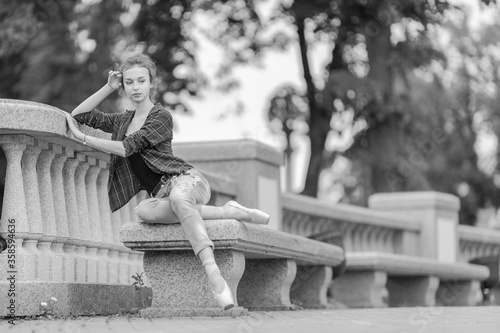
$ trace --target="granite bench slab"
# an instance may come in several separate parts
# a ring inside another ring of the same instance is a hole
[[[487,267],[465,263],[454,263],[438,261],[434,259],[387,253],[375,252],[355,252],[346,254],[346,273],[335,281],[333,288],[333,294],[336,299],[350,307],[420,306],[449,305],[475,305],[481,300],[480,281],[489,277],[489,271]]]
[[[136,222],[124,224],[121,231],[121,238],[125,246],[140,251],[144,251],[144,269],[153,289],[153,300],[152,307],[141,311],[142,315],[146,317],[179,316],[198,316],[202,315],[221,316],[245,314],[247,310],[280,310],[293,308],[292,301],[306,307],[328,307],[327,292],[333,276],[332,268],[341,264],[344,258],[344,251],[340,247],[256,225],[233,220],[205,220],[208,235],[214,243],[216,260],[235,298],[235,308],[227,311],[219,310],[212,298],[201,264],[195,256],[180,224],[162,225]]]

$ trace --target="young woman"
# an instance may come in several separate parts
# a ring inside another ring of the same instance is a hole
[[[108,185],[111,210],[114,212],[124,205],[141,190],[146,190],[152,198],[142,201],[136,208],[137,215],[146,223],[181,223],[186,235],[195,253],[200,259],[204,267],[214,298],[223,309],[228,309],[234,306],[233,296],[214,259],[214,245],[207,234],[203,219],[233,218],[252,223],[267,224],[270,216],[259,210],[245,208],[232,200],[221,207],[205,206],[210,197],[210,187],[204,176],[189,163],[173,155],[172,144],[173,123],[171,114],[160,103],[154,104],[157,83],[156,66],[148,56],[140,54],[128,58],[117,71],[110,71],[107,83],[73,110],[71,115],[67,114],[68,126],[76,138],[91,146],[111,154]],[[128,110],[124,113],[106,114],[94,108],[115,90],[119,90],[125,94],[135,106],[135,110]],[[86,135],[81,132],[74,123],[72,116],[79,122],[112,134],[111,141]]]

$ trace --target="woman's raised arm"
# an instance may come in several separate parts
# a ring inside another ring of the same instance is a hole
[[[101,102],[113,92],[122,86],[122,74],[117,71],[110,71],[107,84],[85,100],[74,109],[71,113],[73,117],[79,114],[88,112],[92,110],[98,106]]]

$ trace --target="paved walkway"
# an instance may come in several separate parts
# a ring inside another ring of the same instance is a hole
[[[211,318],[207,317],[187,318],[165,318],[149,320],[134,316],[86,317],[81,317],[76,319],[60,320],[41,319],[35,320],[17,320],[14,325],[9,325],[6,321],[0,322],[0,332],[5,333],[21,332],[26,333],[54,333],[58,332],[73,333],[89,333],[112,332],[121,333],[140,332],[157,333],[166,332],[170,333],[195,332],[248,333],[267,332],[286,333],[305,332],[309,333],[326,332],[343,332],[418,333],[456,333],[500,333],[500,306],[494,307],[452,307],[367,309],[325,310],[313,310],[266,312],[250,312],[249,316],[233,318]]]

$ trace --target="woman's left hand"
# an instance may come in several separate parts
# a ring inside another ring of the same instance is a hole
[[[83,140],[84,136],[84,135],[78,128],[75,123],[76,123],[76,121],[69,113],[65,113],[65,115],[67,122],[69,128],[74,136],[79,140]]]

